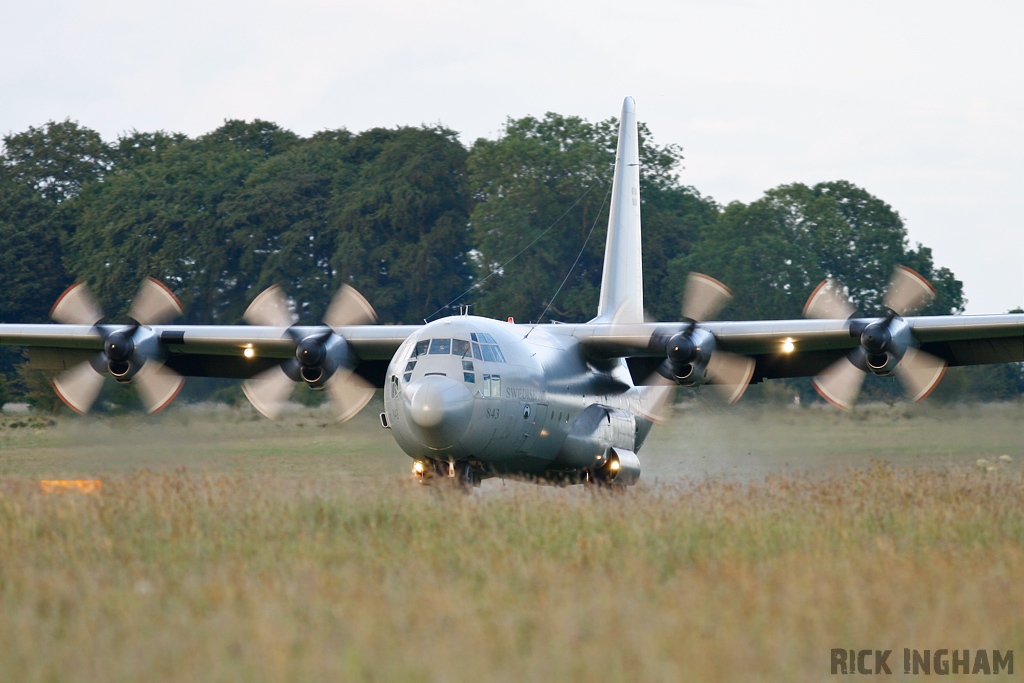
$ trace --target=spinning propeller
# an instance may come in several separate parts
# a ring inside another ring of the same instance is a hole
[[[717,340],[711,332],[701,327],[700,322],[714,316],[732,297],[732,292],[722,283],[706,275],[691,272],[687,280],[682,311],[683,318],[690,322],[667,340],[665,349],[666,358],[648,380],[650,384],[669,386],[673,384],[692,386],[709,383],[731,404],[739,400],[745,391],[753,374],[755,363],[753,359],[717,349]],[[652,406],[644,412],[658,418],[660,406]]]
[[[860,343],[858,347],[820,373],[812,383],[823,398],[845,411],[852,408],[867,372],[882,376],[896,375],[901,381],[909,397],[916,402],[926,397],[940,381],[946,369],[946,361],[917,349],[909,326],[901,316],[910,315],[924,307],[934,298],[935,290],[923,276],[904,266],[897,266],[887,288],[883,303],[887,311],[885,316],[871,323],[850,321],[850,336],[859,336]],[[838,282],[828,278],[814,290],[804,308],[804,316],[812,318],[851,318],[854,308]]]
[[[322,325],[309,334],[294,326],[295,321],[280,286],[273,285],[256,297],[245,312],[245,320],[251,324],[281,328],[281,336],[289,336],[295,345],[295,356],[243,382],[243,391],[254,407],[267,417],[276,418],[287,401],[296,383],[302,381],[314,389],[328,389],[339,422],[348,420],[361,410],[372,397],[374,390],[373,386],[353,371],[359,360],[345,339],[334,328],[375,323],[376,315],[369,303],[353,288],[345,285],[338,291],[324,316]]]
[[[164,366],[159,339],[150,326],[163,323],[182,314],[181,303],[166,286],[152,278],[146,278],[135,297],[129,313],[131,325],[98,325],[104,315],[83,282],[77,283],[66,290],[58,299],[51,310],[51,317],[61,323],[91,326],[103,342],[103,351],[91,360],[81,363],[55,378],[53,384],[56,393],[71,409],[83,414],[89,411],[101,388],[106,372],[120,382],[137,384],[148,413],[155,413],[167,406],[180,390],[185,380],[177,373]]]

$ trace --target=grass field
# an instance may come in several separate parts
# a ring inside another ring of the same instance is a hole
[[[892,650],[890,680],[902,680],[902,648],[1021,650],[1024,620],[1024,405],[954,407],[878,406],[847,415],[816,409],[693,409],[655,430],[641,455],[645,470],[641,485],[622,495],[490,480],[469,496],[410,483],[406,458],[367,409],[353,423],[337,426],[319,411],[298,412],[277,423],[256,418],[248,411],[182,407],[162,415],[76,418],[3,415],[0,423],[0,681],[320,680],[497,681],[550,680],[826,680],[831,648]],[[43,494],[39,479],[95,478],[103,481],[99,494]]]

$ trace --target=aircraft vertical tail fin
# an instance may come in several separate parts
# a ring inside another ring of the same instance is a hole
[[[634,99],[626,96],[622,108],[612,190],[609,220],[597,320],[619,323],[644,323],[639,178],[639,146]]]

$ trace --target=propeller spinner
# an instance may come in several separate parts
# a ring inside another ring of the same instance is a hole
[[[61,323],[91,326],[103,343],[103,351],[94,358],[70,369],[53,380],[53,386],[60,399],[79,414],[88,412],[98,395],[107,372],[120,382],[130,382],[137,385],[147,412],[154,413],[166,407],[179,392],[185,380],[180,374],[164,366],[161,348],[156,333],[148,326],[164,323],[182,314],[181,303],[167,287],[154,278],[146,278],[138,290],[129,313],[132,323],[124,326],[98,325],[104,314],[84,283],[80,282],[68,288],[58,299],[51,310],[51,317]]]
[[[339,421],[346,421],[360,411],[372,397],[375,388],[353,371],[359,360],[348,343],[334,328],[375,323],[376,315],[369,303],[353,288],[345,285],[338,291],[323,318],[323,324],[312,333],[304,336],[294,326],[295,321],[280,286],[273,285],[256,297],[243,315],[250,324],[281,328],[281,336],[290,336],[295,346],[295,356],[243,382],[243,391],[255,408],[264,415],[273,419],[279,415],[297,382],[304,381],[313,389],[327,389]]]

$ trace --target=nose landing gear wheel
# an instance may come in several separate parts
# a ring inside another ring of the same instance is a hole
[[[432,484],[437,479],[445,479],[449,477],[449,464],[444,462],[432,459],[416,460],[412,468],[412,473],[415,480],[423,484]]]
[[[472,487],[477,484],[475,474],[469,462],[460,462],[454,464],[453,478],[457,486],[467,491],[471,490]]]
[[[471,463],[466,461],[454,463],[431,459],[414,461],[412,471],[414,478],[422,484],[436,484],[449,483],[468,492],[475,486],[480,486],[480,481]]]

